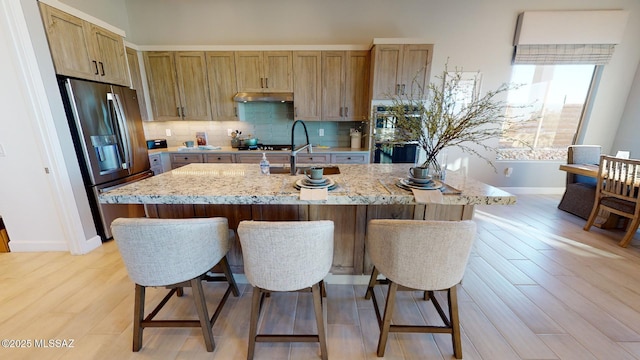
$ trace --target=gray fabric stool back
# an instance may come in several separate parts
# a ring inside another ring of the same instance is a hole
[[[365,298],[372,297],[381,332],[378,345],[377,356],[384,356],[388,333],[398,331],[451,333],[455,358],[462,358],[462,353],[458,320],[456,286],[462,280],[475,236],[477,225],[472,221],[375,220],[371,220],[367,229],[366,249],[374,266]],[[425,291],[424,300],[431,299],[446,326],[422,326],[390,325],[395,302],[395,296],[399,285],[408,289]],[[381,315],[375,294],[373,290],[375,285],[388,282],[389,288],[383,319]],[[432,293],[439,290],[447,290],[449,315],[448,318]],[[377,280],[379,273],[385,276],[387,280]]]
[[[304,221],[282,222],[244,221],[238,225],[238,233],[242,248],[245,274],[248,280],[254,287],[253,292],[248,354],[247,358],[252,360],[255,349],[255,342],[286,342],[305,341],[320,342],[321,359],[327,359],[326,340],[322,313],[321,290],[324,278],[330,270],[333,258],[334,225],[332,221]],[[311,288],[318,331],[318,335],[299,335],[257,334],[257,328],[262,302],[265,295],[273,291],[296,291]]]
[[[193,326],[202,328],[207,351],[213,351],[215,347],[213,338],[212,327],[223,305],[232,290],[237,297],[238,290],[225,257],[229,249],[229,232],[227,218],[173,219],[120,218],[112,222],[111,229],[129,276],[136,286],[133,351],[139,351],[142,345],[142,330],[146,327],[176,327]],[[182,287],[192,287],[194,300],[200,320],[152,320],[174,293],[182,296]],[[213,317],[209,318],[201,282],[206,279],[206,273],[219,263],[221,264],[229,285]],[[154,310],[145,319],[144,314],[144,305],[145,287],[156,287],[160,286],[172,289]]]

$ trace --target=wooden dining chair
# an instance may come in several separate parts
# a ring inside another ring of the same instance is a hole
[[[617,157],[604,155],[600,156],[599,170],[597,179],[596,200],[584,230],[588,231],[594,223],[600,211],[603,210],[629,219],[625,235],[619,243],[620,246],[625,247],[631,242],[640,224],[640,198],[639,194],[640,178],[640,160],[615,158]]]

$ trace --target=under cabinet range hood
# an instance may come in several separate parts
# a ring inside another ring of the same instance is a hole
[[[234,96],[233,100],[237,102],[293,102],[294,98],[293,93],[271,93],[249,92],[239,92]]]

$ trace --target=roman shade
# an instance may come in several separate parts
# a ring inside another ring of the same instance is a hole
[[[526,12],[519,14],[514,41],[515,49],[513,59],[514,64],[552,65],[557,64],[586,64],[603,65],[609,62],[614,52],[615,44],[621,43],[628,16],[628,11],[618,10],[599,10],[597,11],[536,11]]]

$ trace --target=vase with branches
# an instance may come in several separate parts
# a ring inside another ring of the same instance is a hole
[[[429,83],[426,89],[421,89],[419,96],[391,95],[391,105],[388,109],[395,119],[395,131],[392,142],[415,142],[425,153],[425,160],[419,166],[430,169],[432,176],[438,177],[441,173],[443,164],[440,163],[440,154],[447,148],[456,146],[463,151],[477,156],[484,160],[495,169],[493,162],[478,150],[483,149],[496,153],[497,149],[488,141],[505,136],[507,128],[513,129],[514,124],[520,123],[506,111],[508,103],[500,98],[518,85],[504,83],[495,90],[487,91],[484,95],[474,94],[469,95],[466,91],[470,85],[474,86],[479,80],[479,73],[470,79],[459,70],[448,72],[446,64],[443,76],[436,76],[440,83]]]

